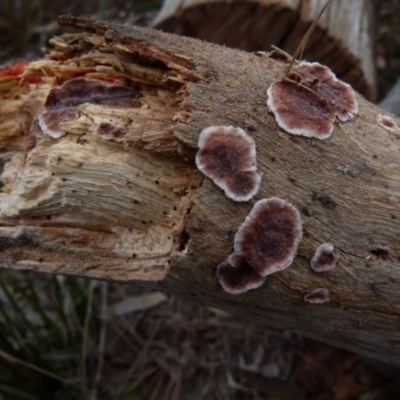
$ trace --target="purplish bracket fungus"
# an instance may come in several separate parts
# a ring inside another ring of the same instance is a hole
[[[234,248],[236,252],[242,255],[250,265],[263,277],[286,268],[292,263],[297,251],[298,245],[302,238],[302,225],[300,215],[296,208],[291,204],[281,199],[274,197],[275,198],[264,199],[257,202],[238,230],[235,236]]]
[[[395,122],[390,116],[379,113],[378,113],[376,117],[376,123],[383,128],[388,131],[396,134],[400,134],[400,129],[399,125],[395,123]]]
[[[263,284],[266,279],[265,277],[261,277],[247,262],[244,257],[237,253],[234,253],[229,256],[227,260],[217,266],[217,276],[218,280],[225,291],[231,294],[238,294],[246,292],[250,290],[258,288]]]
[[[337,257],[334,253],[335,249],[333,245],[325,243],[318,247],[312,259],[310,264],[312,269],[316,272],[325,272],[330,271],[336,267]]]
[[[256,171],[256,150],[254,140],[241,128],[230,126],[213,126],[205,129],[200,133],[198,144],[199,150],[196,155],[196,164],[200,171],[214,182],[219,187],[224,191],[227,197],[235,201],[242,202],[250,200],[258,191],[262,177]]]
[[[50,91],[45,104],[45,110],[39,115],[38,119],[39,125],[43,132],[56,139],[63,137],[66,133],[60,126],[61,122],[73,120],[79,117],[76,111],[78,106],[87,103],[98,105],[103,105],[109,107],[136,107],[140,106],[139,98],[141,93],[133,88],[92,79],[77,78],[68,81],[61,87]]]
[[[301,82],[314,91],[327,101],[333,107],[336,117],[343,122],[348,121],[358,114],[359,108],[355,92],[350,85],[337,79],[335,74],[327,67],[316,62],[311,63],[307,62],[300,62],[296,69],[299,74],[303,74],[303,78]]]
[[[322,304],[330,301],[330,294],[329,289],[323,288],[317,288],[308,294],[304,296],[304,301],[315,304]]]
[[[329,68],[318,63],[300,62],[289,74],[288,79],[276,82],[270,85],[267,92],[268,96],[267,105],[273,113],[279,126],[288,133],[321,139],[327,139],[333,132],[334,123],[336,118],[343,122],[352,119],[358,112],[358,104],[355,93],[351,86],[339,80]]]

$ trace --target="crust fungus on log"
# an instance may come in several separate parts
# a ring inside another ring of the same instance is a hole
[[[307,30],[327,0],[243,0],[239,1],[213,0],[164,0],[163,6],[153,22],[153,26],[164,31],[197,38],[247,51],[270,51],[272,44],[289,53],[293,54]],[[330,67],[340,79],[350,84],[368,99],[373,100],[376,94],[375,81],[375,65],[373,52],[375,40],[373,33],[375,11],[372,2],[368,0],[349,1],[345,0],[335,0],[329,7],[321,18],[304,51],[303,58],[309,61],[317,61]]]
[[[380,127],[375,119],[380,110],[358,96],[359,114],[345,124],[334,126],[334,135],[323,141],[291,135],[280,129],[266,107],[267,89],[272,83],[283,79],[282,63],[275,59],[138,27],[129,28],[71,17],[61,17],[61,23],[79,29],[85,33],[67,34],[53,39],[44,59],[24,65],[4,67],[0,74],[0,157],[6,163],[1,178],[5,185],[0,196],[0,266],[4,268],[29,269],[124,281],[143,280],[158,281],[160,287],[176,294],[195,297],[201,303],[224,309],[259,323],[282,328],[347,349],[400,365],[400,291],[400,210],[399,145],[398,136]],[[303,234],[291,267],[270,275],[262,286],[237,296],[227,294],[218,282],[215,269],[233,252],[235,234],[257,201],[275,196],[291,203],[301,214]],[[195,159],[200,131],[209,126],[241,126],[250,134],[257,146],[257,169],[263,176],[259,191],[250,202],[236,202],[230,199],[196,168]],[[66,135],[56,138],[42,132],[38,119],[51,93],[74,79],[94,80],[104,84],[121,85],[132,89],[134,106],[126,107],[118,101],[104,104],[91,98],[75,106],[76,118],[60,118],[59,127]],[[333,243],[340,257],[337,268],[326,274],[315,274],[308,265],[322,239]],[[327,288],[331,301],[317,305],[305,302],[303,296],[317,288]]]

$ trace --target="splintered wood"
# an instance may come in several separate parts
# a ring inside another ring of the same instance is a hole
[[[128,46],[118,45],[113,51],[102,37],[85,35],[68,35],[53,39],[46,59],[19,66],[17,75],[15,65],[6,67],[0,77],[1,102],[0,138],[3,149],[9,149],[1,155],[6,162],[2,178],[5,186],[1,195],[1,212],[0,245],[4,259],[15,259],[11,266],[18,268],[36,268],[42,271],[58,271],[66,263],[72,266],[71,273],[82,274],[87,269],[97,266],[93,276],[116,279],[162,279],[169,269],[169,257],[182,246],[180,236],[183,229],[183,219],[191,203],[189,191],[199,184],[199,175],[178,153],[178,144],[172,133],[172,126],[183,117],[178,103],[184,92],[178,93],[191,73],[185,75],[185,68],[169,59],[165,62],[174,67],[142,65],[128,61],[136,55]],[[45,123],[62,133],[54,137],[51,130],[47,132]],[[56,106],[51,106],[50,95],[59,97]],[[158,64],[167,55],[158,49]],[[129,93],[120,93],[123,87],[131,89]],[[87,86],[94,80],[102,84]],[[20,243],[32,245],[21,248]]]

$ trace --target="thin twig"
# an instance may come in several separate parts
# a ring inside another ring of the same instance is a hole
[[[76,386],[78,385],[68,382],[68,380],[52,372],[46,370],[35,365],[19,359],[7,353],[0,350],[0,357],[2,357],[10,362],[22,365],[30,369],[57,380],[62,382],[62,383]]]
[[[93,295],[95,284],[96,283],[92,280],[90,283],[88,292],[86,312],[83,330],[82,345],[82,378],[83,386],[87,392],[88,390],[87,376],[86,365],[87,352],[88,338],[89,324],[91,316],[92,307]]]
[[[316,19],[315,18],[311,25],[302,39],[293,56],[290,64],[286,72],[285,77],[289,77],[288,76],[291,71],[292,67],[300,53],[302,53],[310,36],[314,30],[320,18],[324,12],[331,2],[333,0],[328,0],[327,2],[318,15]]]
[[[101,380],[104,362],[105,346],[106,330],[108,319],[107,315],[108,299],[108,283],[104,281],[100,283],[101,301],[100,317],[101,321],[98,349],[98,358],[97,365],[92,391],[90,398],[95,400],[97,397],[97,393]]]

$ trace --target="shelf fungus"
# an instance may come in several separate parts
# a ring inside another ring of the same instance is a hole
[[[316,250],[315,254],[311,260],[311,268],[316,272],[325,272],[330,271],[335,268],[337,260],[337,256],[335,254],[335,249],[333,245],[325,243],[320,246]]]
[[[61,122],[73,120],[79,117],[76,110],[78,106],[87,103],[98,105],[104,105],[108,107],[136,107],[140,106],[139,100],[140,92],[130,87],[110,83],[92,79],[77,78],[68,81],[60,88],[52,89],[47,98],[45,105],[45,110],[39,115],[38,120],[41,130],[48,135],[56,139],[63,137],[67,134],[60,126]]]
[[[254,141],[243,129],[231,126],[214,126],[204,129],[200,134],[198,143],[199,149],[196,155],[196,164],[200,171],[209,178],[219,187],[224,191],[227,197],[235,201],[242,202],[248,201],[258,192],[261,180],[261,176],[256,171],[256,150]]]
[[[358,104],[355,93],[351,86],[339,80],[329,68],[318,63],[301,62],[293,68],[287,79],[272,84],[268,89],[267,105],[273,113],[279,126],[288,133],[321,139],[325,139],[332,135],[335,119],[344,122],[353,118],[358,112]]]
[[[330,294],[329,289],[323,288],[317,288],[308,294],[304,296],[304,301],[315,304],[322,304],[330,301]]]
[[[252,267],[263,277],[286,268],[291,264],[296,254],[298,246],[302,238],[302,225],[300,215],[296,208],[291,204],[279,198],[270,198],[261,200],[256,203],[248,216],[238,230],[235,236],[234,247],[235,251],[243,256],[249,264]]]
[[[380,113],[378,113],[376,117],[376,123],[383,128],[388,131],[396,134],[400,134],[400,129],[399,125],[395,123],[395,122],[390,116]]]
[[[247,262],[244,257],[237,253],[232,253],[227,259],[217,267],[217,276],[218,280],[225,291],[231,294],[238,294],[246,292],[250,290],[258,288],[263,284],[266,279],[265,277],[261,277]]]

